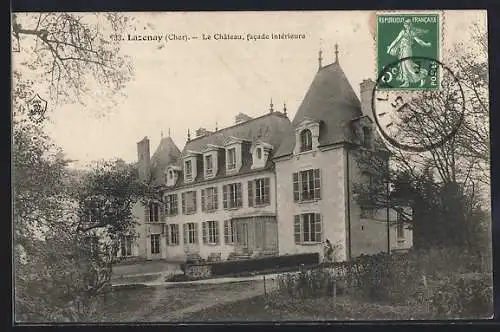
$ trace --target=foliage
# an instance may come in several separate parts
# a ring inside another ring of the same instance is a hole
[[[50,100],[56,103],[72,103],[76,99],[81,103],[85,102],[83,96],[87,94],[87,100],[95,99],[101,93],[106,101],[123,88],[125,83],[133,76],[133,70],[130,60],[120,54],[121,43],[110,39],[110,35],[120,33],[128,26],[130,18],[120,13],[103,13],[89,14],[55,12],[51,13],[16,13],[12,15],[12,27],[13,49],[15,59],[20,61],[14,65],[15,72],[23,69],[23,75],[28,72],[35,76],[34,81],[43,83],[48,89]]]
[[[445,318],[449,319],[458,318],[487,318],[492,315],[493,303],[493,288],[491,275],[475,274],[463,276],[452,277],[441,284],[435,291],[431,299],[431,305],[434,315],[438,318]]]

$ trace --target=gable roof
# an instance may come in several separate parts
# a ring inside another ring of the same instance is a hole
[[[162,138],[159,145],[151,158],[151,170],[153,183],[160,183],[163,179],[163,177],[166,167],[171,164],[177,164],[180,159],[181,153],[179,149],[170,137]]]
[[[292,122],[294,128],[304,120],[308,119],[320,122],[320,132],[319,145],[323,146],[346,141],[350,142],[354,140],[353,134],[349,125],[351,120],[362,115],[360,102],[339,64],[335,62],[318,70]],[[276,157],[288,155],[292,153],[295,146],[295,133],[291,132],[285,139],[279,150],[275,155]]]

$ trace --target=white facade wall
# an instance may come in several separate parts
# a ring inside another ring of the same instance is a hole
[[[337,255],[340,260],[346,260],[346,227],[344,154],[342,146],[328,151],[310,151],[298,154],[285,160],[276,161],[277,190],[279,194],[277,198],[279,255],[317,252],[323,257],[323,247],[322,243],[312,244],[295,244],[294,235],[294,215],[305,213],[320,213],[323,221],[323,240],[329,239],[332,244],[341,247]],[[294,202],[293,193],[293,172],[319,168],[321,173],[321,199],[317,201],[304,203]]]

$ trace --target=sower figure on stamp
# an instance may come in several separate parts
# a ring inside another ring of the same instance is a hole
[[[428,31],[412,27],[411,20],[408,19],[403,22],[403,28],[395,39],[387,48],[387,53],[400,59],[408,58],[413,56],[412,46],[415,40],[420,45],[424,47],[430,47],[432,43],[423,41],[418,36],[426,33]],[[420,68],[420,66],[411,59],[407,59],[399,64],[399,74],[397,78],[402,83],[401,87],[409,87],[411,83],[416,83],[420,81],[420,86],[423,86],[428,73],[426,69]]]
[[[333,260],[333,247],[331,243],[327,238],[326,241],[324,243],[324,261],[327,262],[332,262]]]

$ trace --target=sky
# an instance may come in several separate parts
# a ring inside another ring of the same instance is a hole
[[[127,40],[129,35],[165,35],[172,33],[179,35],[200,36],[196,41],[123,41],[122,53],[131,57],[136,73],[124,90],[125,97],[117,100],[117,104],[103,118],[88,110],[103,106],[98,104],[84,108],[77,104],[53,108],[46,129],[56,144],[62,147],[68,157],[77,160],[73,167],[80,167],[94,160],[120,158],[132,163],[137,160],[136,143],[147,135],[150,140],[152,154],[163,136],[170,135],[180,149],[185,145],[188,128],[193,138],[195,130],[202,127],[212,131],[217,124],[219,129],[232,125],[237,114],[242,112],[255,118],[268,112],[271,97],[276,110],[282,110],[284,102],[292,119],[318,68],[318,50],[323,50],[323,66],[334,61],[334,44],[338,44],[339,62],[355,91],[359,96],[359,83],[366,78],[375,79],[375,66],[374,13],[366,11],[338,11],[330,12],[164,13],[129,13],[136,18],[133,26],[122,35]],[[464,27],[474,22],[486,26],[486,12],[445,11],[443,29],[444,49],[467,38]],[[278,33],[304,34],[306,39],[286,40],[202,40],[202,34],[213,35],[219,33],[251,35]]]

